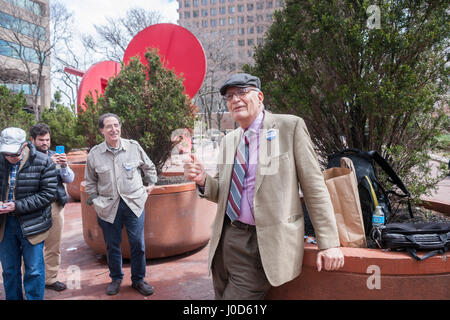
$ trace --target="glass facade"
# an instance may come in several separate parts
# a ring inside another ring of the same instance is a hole
[[[30,62],[34,63],[39,64],[39,57],[36,52],[36,51],[31,48],[19,45],[15,43],[10,42],[0,39],[0,55],[18,59],[23,59]],[[44,65],[49,64],[45,61]]]
[[[32,87],[35,91],[36,87],[35,85],[31,86],[29,84],[9,83],[1,83],[0,81],[0,86],[4,85],[5,86],[11,91],[16,93],[20,93],[22,90],[25,95],[29,95],[33,94],[33,92]],[[38,95],[40,95],[40,89],[38,92]]]
[[[46,30],[42,27],[23,20],[0,11],[0,27],[8,29],[39,40],[46,40]]]
[[[41,6],[39,3],[29,0],[3,0],[11,4],[27,10],[37,15],[43,15],[43,11]]]

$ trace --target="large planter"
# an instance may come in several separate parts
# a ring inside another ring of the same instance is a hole
[[[397,252],[386,252],[376,249],[348,248],[341,248],[345,257],[345,264],[342,269],[332,272],[321,271],[317,273],[316,264],[316,258],[318,250],[316,245],[305,244],[305,248],[302,273],[295,279],[281,286],[271,288],[265,299],[296,299],[300,300],[335,299],[420,299],[450,299],[450,265],[447,254],[436,256],[420,262],[413,260],[407,253]]]
[[[209,240],[211,230],[210,226],[215,216],[216,204],[198,197],[195,188],[195,183],[190,182],[176,185],[156,186],[148,198],[145,208],[145,230],[146,258],[158,258],[176,255],[197,249],[206,244]],[[89,247],[100,254],[106,254],[106,249],[101,228],[99,227],[96,213],[93,207],[86,204],[87,195],[84,180],[81,184],[81,202],[83,233],[84,238]],[[130,258],[130,250],[125,229],[123,230],[122,253],[124,258]]]
[[[83,150],[84,151],[79,151],[69,152],[67,155],[69,166],[73,170],[74,174],[74,179],[72,183],[66,185],[66,189],[71,198],[76,201],[80,201],[80,185],[84,178],[86,162],[88,152]]]

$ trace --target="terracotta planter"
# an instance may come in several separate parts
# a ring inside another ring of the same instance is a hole
[[[175,185],[157,186],[148,198],[145,208],[146,215],[144,228],[147,258],[158,258],[176,255],[194,250],[206,244],[209,240],[211,230],[210,226],[214,218],[216,210],[216,204],[198,197],[196,193],[194,182]],[[86,204],[87,195],[85,191],[85,182],[81,182],[81,201],[83,232],[84,238],[89,247],[98,253],[106,254],[106,249],[101,228],[99,227],[96,213],[93,207]],[[130,258],[130,251],[125,228],[123,232],[122,248],[123,258]]]
[[[336,272],[317,271],[315,263],[318,249],[316,245],[305,244],[305,249],[302,272],[299,277],[281,286],[271,288],[266,299],[297,299],[301,300],[318,299],[433,299],[450,299],[450,263],[446,254],[436,256],[420,262],[413,260],[407,253],[397,252],[385,252],[375,249],[349,248],[342,248],[345,258],[345,264],[343,268]]]
[[[87,151],[75,151],[73,152],[68,152],[67,156],[70,168],[73,170],[75,176],[73,182],[69,184],[66,184],[66,189],[71,198],[76,201],[80,201],[80,185],[84,178],[85,169],[87,156],[88,155]]]

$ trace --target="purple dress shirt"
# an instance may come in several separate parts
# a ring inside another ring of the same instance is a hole
[[[255,225],[254,215],[253,210],[253,203],[255,187],[255,180],[257,169],[258,158],[260,143],[260,130],[261,132],[264,116],[264,111],[261,111],[257,117],[248,128],[252,133],[249,138],[249,164],[247,173],[244,180],[243,189],[241,200],[240,213],[238,220],[246,224]],[[243,139],[244,130],[242,128],[241,139]]]

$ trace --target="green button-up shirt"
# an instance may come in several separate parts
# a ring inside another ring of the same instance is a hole
[[[146,154],[140,145],[135,141],[122,138],[118,151],[114,153],[104,142],[91,149],[88,155],[85,173],[86,185],[85,189],[89,196],[93,198],[93,204],[99,218],[108,222],[113,223],[116,216],[120,199],[121,197],[131,210],[139,217],[142,213],[148,196],[144,185],[149,185],[157,183],[157,175],[155,166]]]

